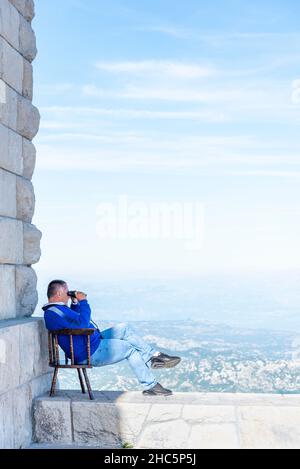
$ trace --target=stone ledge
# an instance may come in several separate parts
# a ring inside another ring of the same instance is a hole
[[[0,323],[0,395],[27,383],[33,379],[50,371],[48,365],[48,339],[47,332],[44,326],[44,322],[42,318],[34,319],[25,319],[2,321]]]
[[[6,393],[0,395],[0,449],[15,449],[26,448],[31,444],[32,438],[32,400],[45,392],[49,388],[51,380],[51,375],[48,373],[39,376],[24,384]]]
[[[77,447],[96,447],[117,448],[126,442],[133,444],[135,448],[160,449],[240,449],[256,448],[277,449],[300,449],[300,396],[277,395],[176,393],[168,397],[145,397],[139,392],[95,392],[96,401],[90,401],[79,392],[69,391],[61,391],[53,399],[46,395],[35,400],[34,407],[35,442],[41,444],[65,445]]]
[[[103,449],[107,449],[104,447],[83,447],[71,445],[61,445],[43,444],[38,444],[32,443],[28,448],[24,448],[24,449],[33,450],[86,450]]]
[[[42,319],[13,320],[0,321],[0,449],[16,449],[28,447],[32,440],[32,402],[34,398],[43,394],[50,388],[51,378],[51,371],[48,366],[47,336]]]

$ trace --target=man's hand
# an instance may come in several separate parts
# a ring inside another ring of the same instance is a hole
[[[84,293],[79,291],[77,292],[76,293],[76,297],[78,301],[81,301],[86,299],[87,297],[88,296]]]

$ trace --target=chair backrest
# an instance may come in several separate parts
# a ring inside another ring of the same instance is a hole
[[[96,329],[61,329],[63,330],[51,331],[48,332],[48,338],[49,360],[49,366],[53,367],[64,368],[75,368],[79,367],[75,364],[74,347],[73,336],[83,336],[87,337],[87,359],[88,363],[87,367],[91,368],[91,347],[90,338],[94,333]],[[69,336],[70,343],[71,365],[68,364],[69,360],[67,355],[65,352],[65,363],[63,366],[60,362],[59,349],[59,342],[58,340],[59,336]]]

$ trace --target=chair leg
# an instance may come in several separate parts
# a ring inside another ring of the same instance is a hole
[[[80,383],[82,392],[84,395],[86,392],[83,379],[81,372],[81,369],[79,368],[77,369]]]
[[[82,369],[85,379],[88,390],[90,400],[94,400],[95,399],[91,388],[90,382],[88,376],[87,371],[84,367],[83,371]]]
[[[52,397],[55,393],[56,384],[57,380],[58,372],[59,371],[58,368],[55,368],[55,369],[52,382],[50,393],[50,397]]]

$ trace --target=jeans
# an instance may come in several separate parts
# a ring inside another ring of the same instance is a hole
[[[126,359],[141,385],[147,390],[158,384],[151,369],[151,362],[149,361],[156,351],[134,332],[131,326],[125,323],[122,323],[114,327],[101,331],[102,339],[97,349],[91,357],[91,364],[95,367],[100,367],[117,363]],[[87,361],[81,363],[86,365]]]

